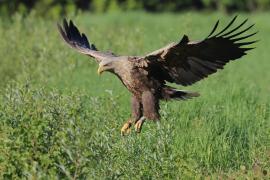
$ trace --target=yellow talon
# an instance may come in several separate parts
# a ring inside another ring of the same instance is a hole
[[[144,116],[143,118],[140,119],[136,122],[135,127],[135,131],[138,133],[140,133],[142,128],[142,126],[145,120]]]
[[[123,136],[129,134],[131,131],[131,127],[132,123],[133,122],[129,121],[125,123],[121,129],[121,135]]]

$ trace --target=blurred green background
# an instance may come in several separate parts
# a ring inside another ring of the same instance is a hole
[[[266,11],[270,9],[270,0],[0,0],[0,13],[3,15],[9,15],[18,12],[23,14],[27,14],[34,10],[38,15],[50,17],[57,17],[60,15],[71,13],[76,13],[79,11],[88,11],[100,13],[104,12],[119,11],[142,10],[150,12],[177,12],[191,10],[220,10],[225,12],[242,11],[250,12],[253,11]]]
[[[269,0],[184,0],[180,1],[134,0],[110,0],[76,1],[60,0],[20,1],[0,0],[0,130],[0,179],[210,179],[270,179],[270,76],[269,49],[270,45]],[[81,31],[101,50],[114,52],[120,55],[143,55],[174,41],[180,40],[185,33],[192,40],[200,40],[208,35],[217,19],[221,20],[219,28],[225,27],[235,14],[239,14],[235,27],[246,18],[250,18],[247,25],[256,23],[251,32],[260,31],[252,40],[261,40],[253,46],[257,47],[241,59],[230,63],[221,71],[189,87],[172,85],[179,89],[198,91],[202,96],[188,101],[161,102],[161,123],[146,122],[140,135],[133,132],[128,136],[120,137],[120,129],[123,124],[130,116],[130,94],[116,77],[106,72],[99,78],[97,74],[97,65],[94,60],[71,49],[63,42],[57,30],[56,23],[61,22],[62,18],[72,19]]]

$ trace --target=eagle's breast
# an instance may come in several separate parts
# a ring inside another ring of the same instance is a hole
[[[133,94],[138,97],[140,97],[143,91],[149,89],[149,81],[147,75],[148,75],[147,71],[139,67],[135,66],[133,62],[131,61],[125,61],[121,64],[121,68],[118,69],[117,75],[128,90]]]

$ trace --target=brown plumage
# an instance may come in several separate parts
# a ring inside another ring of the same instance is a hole
[[[254,48],[244,47],[257,41],[243,41],[257,33],[257,32],[246,35],[242,35],[253,27],[254,25],[243,28],[247,21],[247,19],[237,26],[233,28],[232,27],[236,19],[236,15],[226,27],[217,33],[216,32],[219,22],[217,22],[209,35],[203,41],[191,41],[185,34],[180,42],[170,44],[162,48],[144,56],[118,56],[112,53],[98,51],[94,44],[90,43],[85,35],[80,33],[71,20],[69,23],[64,19],[63,26],[58,25],[59,30],[61,35],[67,44],[81,53],[88,55],[96,59],[99,64],[98,73],[100,74],[105,71],[115,74],[132,94],[131,102],[132,112],[132,117],[122,128],[122,133],[129,132],[132,123],[135,123],[136,132],[139,132],[145,119],[157,120],[160,118],[159,111],[159,100],[169,100],[174,99],[179,100],[183,100],[199,96],[197,93],[178,90],[167,85],[166,82],[174,83],[185,86],[190,85],[214,73],[219,69],[223,69],[224,65],[230,61],[235,60],[245,55],[247,51]]]

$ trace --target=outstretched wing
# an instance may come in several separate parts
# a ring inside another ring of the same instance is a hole
[[[204,40],[196,42],[191,42],[185,34],[179,43],[172,43],[165,47],[151,53],[141,59],[148,59],[148,68],[155,68],[161,73],[155,73],[156,78],[160,80],[165,80],[169,82],[172,82],[186,86],[194,83],[206,77],[211,74],[215,73],[218,69],[222,69],[225,64],[231,60],[237,59],[245,55],[247,51],[254,48],[243,47],[254,43],[257,41],[242,41],[256,34],[257,32],[239,37],[241,35],[251,29],[254,25],[254,24],[247,27],[242,30],[240,30],[247,21],[247,19],[245,20],[239,25],[233,28],[231,28],[236,19],[236,15],[227,26],[219,32],[214,35],[218,26],[219,22],[218,20],[212,31]]]
[[[78,29],[73,23],[70,19],[70,22],[68,23],[65,18],[63,21],[63,27],[59,24],[57,24],[59,31],[62,37],[67,44],[71,47],[75,49],[79,52],[90,56],[94,58],[99,62],[106,58],[115,57],[115,55],[111,53],[104,52],[98,51],[94,44],[90,44],[85,34],[83,33],[81,34]]]

